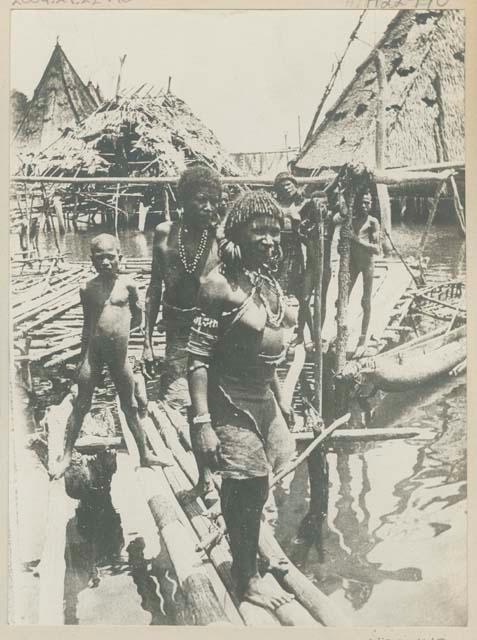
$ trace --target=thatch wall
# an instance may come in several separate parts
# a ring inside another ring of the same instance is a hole
[[[386,102],[387,145],[385,159],[385,166],[420,165],[445,161],[464,161],[464,62],[465,28],[463,11],[442,11],[402,11],[393,19],[377,47],[384,54],[388,87]],[[354,78],[325,117],[296,163],[297,169],[307,171],[321,167],[337,167],[348,161],[360,160],[370,165],[375,164],[375,136],[378,84],[374,56],[376,49],[357,70]]]
[[[126,92],[116,99],[106,102],[80,124],[68,131],[54,144],[41,153],[36,160],[37,173],[44,175],[128,175],[151,175],[174,176],[181,172],[190,161],[200,160],[226,175],[238,175],[238,168],[213,133],[198,119],[181,99],[171,93],[160,92],[153,96],[150,90],[145,89],[133,94]]]

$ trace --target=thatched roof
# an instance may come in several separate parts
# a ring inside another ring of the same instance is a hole
[[[98,107],[99,106],[104,102],[104,99],[101,92],[98,84],[94,85],[94,83],[90,79],[87,85],[90,94]]]
[[[294,160],[298,149],[295,148],[287,150],[266,152],[253,152],[233,153],[232,156],[239,168],[242,175],[247,176],[259,176],[267,178],[273,178],[280,172],[287,171],[289,161]]]
[[[86,86],[69,61],[59,43],[57,42],[49,61],[29,103],[25,114],[17,130],[15,137],[15,146],[17,150],[32,152],[45,147],[58,138],[66,127],[76,124],[89,115],[97,106]]]
[[[37,172],[42,174],[69,175],[149,175],[174,176],[181,172],[189,162],[196,160],[202,161],[227,175],[238,175],[238,168],[213,133],[192,112],[185,102],[170,92],[153,93],[151,88],[144,87],[133,93],[125,91],[118,98],[106,102],[80,124],[69,131],[36,158]]]
[[[27,96],[23,93],[16,90],[12,90],[10,94],[10,112],[11,118],[10,122],[12,135],[14,134],[18,127],[26,112],[28,101]]]
[[[388,86],[386,105],[387,146],[384,166],[404,166],[464,160],[464,65],[465,25],[463,12],[455,10],[437,11],[411,11],[401,10],[391,22],[382,38],[368,58],[357,70],[354,78],[328,112],[299,157],[296,168],[305,172],[322,167],[337,167],[348,161],[362,161],[370,165],[375,165],[375,122],[377,103],[378,83],[374,59],[377,48],[384,54]]]

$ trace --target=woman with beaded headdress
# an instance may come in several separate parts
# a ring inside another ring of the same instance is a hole
[[[173,222],[169,221],[159,224],[155,230],[150,283],[146,293],[145,334],[143,355],[145,376],[150,378],[155,375],[155,362],[152,344],[152,336],[162,302],[162,322],[166,332],[165,365],[161,381],[161,397],[171,407],[180,411],[186,416],[190,402],[187,378],[187,343],[192,322],[196,309],[196,300],[201,281],[219,262],[216,234],[216,227],[219,221],[218,211],[221,195],[221,183],[219,173],[203,164],[196,163],[187,168],[180,177],[177,188],[178,200],[184,210],[181,219]],[[201,465],[200,487],[205,495],[211,488],[213,482],[205,480]]]
[[[249,191],[232,203],[223,228],[219,251],[221,262],[203,281],[198,297],[199,311],[194,319],[189,341],[189,384],[192,406],[191,435],[206,463],[222,474],[221,505],[229,536],[233,562],[232,570],[239,596],[258,605],[274,609],[291,599],[288,593],[265,586],[257,568],[258,542],[262,510],[268,495],[268,480],[270,471],[276,472],[286,464],[294,453],[294,443],[288,428],[294,419],[291,410],[283,400],[276,372],[277,365],[285,356],[287,339],[295,324],[295,313],[289,306],[274,273],[281,258],[280,235],[283,224],[283,214],[274,199],[264,191]]]

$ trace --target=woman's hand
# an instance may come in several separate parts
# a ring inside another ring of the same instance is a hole
[[[210,422],[208,423],[204,423],[197,427],[195,426],[191,429],[196,445],[197,449],[205,465],[209,467],[213,471],[217,469],[219,465],[220,449],[220,442]]]
[[[290,403],[280,402],[279,407],[289,429],[295,425],[295,418],[293,409]]]

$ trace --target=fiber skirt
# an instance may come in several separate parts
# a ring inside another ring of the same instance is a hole
[[[220,383],[209,399],[209,403],[213,426],[220,442],[220,460],[219,471],[223,477],[242,479],[267,476],[270,472],[277,473],[288,463],[295,453],[295,444],[269,385],[247,385],[228,380]]]

